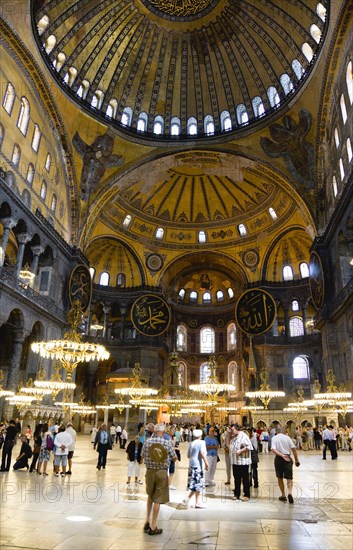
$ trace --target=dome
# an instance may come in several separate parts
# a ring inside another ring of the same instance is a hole
[[[279,107],[287,103],[305,82],[314,66],[326,34],[328,17],[322,3],[300,0],[267,2],[255,0],[244,2],[237,0],[180,0],[173,2],[162,0],[111,0],[65,1],[34,0],[33,5],[34,31],[42,54],[56,79],[71,98],[95,117],[101,119],[135,139],[175,142],[217,138],[246,130],[277,112]]]

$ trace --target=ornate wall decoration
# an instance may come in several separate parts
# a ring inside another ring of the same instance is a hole
[[[83,157],[83,164],[80,183],[81,193],[81,199],[88,201],[90,194],[97,190],[99,184],[105,173],[106,169],[119,166],[123,163],[123,157],[112,153],[114,145],[114,139],[108,130],[105,134],[97,136],[93,143],[88,146],[76,131],[72,142],[75,149]]]
[[[151,271],[154,272],[160,271],[162,268],[164,263],[164,259],[162,255],[158,254],[149,254],[145,253],[146,263],[147,268]]]
[[[242,260],[245,266],[251,270],[255,270],[258,265],[260,260],[258,250],[254,249],[250,249],[246,251],[245,251],[241,254]]]
[[[269,330],[275,321],[277,311],[275,302],[271,294],[259,288],[255,288],[246,291],[241,295],[236,305],[235,312],[236,321],[241,330],[251,336],[261,334]]]
[[[191,319],[188,324],[190,328],[196,328],[198,325],[198,323],[196,319]]]
[[[264,151],[269,157],[274,158],[283,157],[289,171],[308,189],[314,188],[314,148],[312,144],[305,139],[311,128],[312,120],[310,112],[303,108],[299,113],[299,118],[298,123],[291,117],[286,115],[282,119],[282,126],[276,123],[269,126],[270,133],[273,141],[265,137],[261,137],[260,142]]]
[[[68,294],[71,307],[76,300],[80,302],[82,312],[86,311],[90,305],[92,293],[92,279],[88,267],[82,264],[77,266],[72,270],[69,282],[68,289]]]
[[[153,12],[174,19],[189,20],[203,16],[213,8],[217,4],[219,0],[142,0],[145,6]]]
[[[152,294],[148,294],[140,297],[134,303],[131,310],[131,319],[134,326],[137,331],[146,336],[154,337],[160,335],[166,331],[170,323],[171,317],[170,309],[167,303],[160,297]]]

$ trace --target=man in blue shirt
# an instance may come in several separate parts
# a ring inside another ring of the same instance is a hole
[[[215,431],[213,427],[210,427],[209,432],[205,439],[205,441],[207,452],[207,457],[209,468],[205,473],[205,486],[215,485],[214,478],[216,470],[218,454],[218,448],[219,444],[218,440],[215,435]]]

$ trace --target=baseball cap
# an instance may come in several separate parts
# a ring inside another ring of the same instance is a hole
[[[157,423],[159,424],[155,424],[154,429],[155,432],[160,431],[165,431],[166,429],[166,427],[164,423]]]

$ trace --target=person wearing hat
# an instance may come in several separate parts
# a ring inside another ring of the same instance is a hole
[[[187,498],[182,502],[186,505],[189,505],[191,497],[195,494],[195,508],[204,508],[201,503],[200,498],[201,492],[203,489],[203,473],[202,462],[204,462],[206,471],[208,471],[209,465],[205,441],[201,440],[202,434],[202,429],[194,429],[193,432],[194,441],[190,442],[189,445],[187,455],[189,459],[188,480],[188,488],[190,492]]]
[[[163,530],[157,527],[157,520],[161,504],[167,503],[169,500],[168,471],[170,460],[177,461],[177,456],[170,440],[164,439],[165,427],[164,423],[155,424],[153,435],[145,441],[141,452],[146,468],[146,491],[148,496],[147,505],[146,521],[144,527],[144,531],[151,535],[156,535],[161,534]]]

